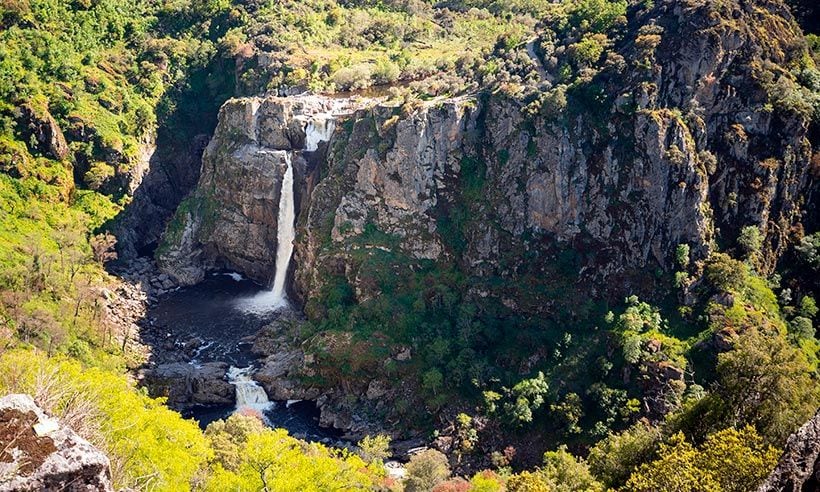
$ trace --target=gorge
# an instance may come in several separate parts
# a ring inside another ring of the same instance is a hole
[[[490,384],[494,378],[507,381],[541,366],[553,384],[563,385],[566,372],[580,371],[603,355],[600,334],[587,326],[627,294],[655,300],[672,283],[666,275],[681,269],[687,278],[696,278],[721,244],[733,244],[742,229],[756,229],[762,235],[755,267],[761,272],[772,271],[782,255],[791,229],[807,218],[803,207],[810,189],[809,125],[797,112],[750,110],[768,104],[768,93],[754,77],[737,79],[752,60],[773,60],[791,56],[750,31],[738,34],[708,20],[705,7],[670,6],[657,19],[666,33],[653,55],[659,75],[611,74],[604,82],[610,106],[569,114],[528,113],[521,103],[504,95],[483,93],[423,100],[333,95],[253,96],[229,100],[221,109],[214,135],[204,153],[199,182],[171,219],[156,255],[159,268],[182,286],[197,283],[208,274],[228,269],[266,285],[274,271],[273,290],[250,299],[249,312],[278,306],[286,294],[306,316],[296,337],[269,328],[265,335],[276,351],[263,354],[258,375],[264,388],[278,399],[318,400],[322,424],[337,427],[354,439],[385,430],[384,423],[402,419],[401,411],[423,420],[423,406],[437,407],[435,390],[419,395],[414,380],[441,377],[451,389]],[[643,390],[659,403],[646,403],[647,416],[668,412],[665,401],[685,386],[685,366],[665,355],[641,366]],[[686,310],[702,310],[694,296],[699,283],[686,279],[679,295]],[[479,327],[456,346],[443,341],[458,336],[463,324]],[[618,53],[630,61],[646,54],[625,42]],[[386,407],[385,401],[404,400],[412,392],[410,411]],[[520,345],[521,339],[541,349],[511,353],[504,344]],[[581,394],[590,382],[579,377],[564,390]],[[419,429],[393,429],[395,438],[416,439]],[[428,345],[445,347],[446,361],[425,352]],[[568,368],[560,363],[563,350],[579,351]],[[782,25],[781,44],[789,44],[790,26]],[[367,353],[367,363],[348,359],[350,353]],[[386,376],[380,365],[394,367],[398,378]],[[582,346],[601,347],[584,353]]]
[[[508,492],[617,492],[786,490],[814,485],[820,400],[820,185],[820,35],[814,3],[801,0],[276,0],[75,0],[15,0],[0,7],[0,491],[72,481],[102,490]]]

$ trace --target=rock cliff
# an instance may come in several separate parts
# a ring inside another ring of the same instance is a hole
[[[794,492],[816,490],[820,489],[820,412],[788,438],[785,450],[777,466],[762,485],[758,488],[758,492]]]
[[[540,39],[547,77],[536,100],[515,97],[513,88],[429,101],[376,99],[351,101],[320,96],[254,97],[231,100],[223,106],[215,134],[204,155],[200,182],[167,228],[158,258],[162,269],[182,283],[195,283],[209,270],[229,267],[265,284],[274,276],[278,204],[283,173],[289,157],[296,175],[297,229],[289,294],[302,305],[308,318],[330,332],[365,325],[377,332],[364,341],[342,335],[312,338],[313,351],[333,362],[297,357],[303,374],[332,386],[337,377],[350,393],[363,394],[389,360],[358,370],[364,381],[329,370],[354,351],[383,352],[381,335],[412,346],[426,306],[445,306],[456,295],[509,324],[512,317],[538,321],[540,330],[585,318],[596,300],[621,300],[626,293],[652,298],[669,292],[679,244],[687,245],[694,275],[711,251],[737,248],[741,229],[752,226],[764,239],[755,267],[764,274],[772,271],[804,219],[820,159],[811,142],[811,109],[804,104],[799,79],[783,67],[797,66],[808,55],[802,35],[782,2],[666,0],[630,12],[623,34],[596,70],[581,70],[575,82],[559,85],[569,49]],[[294,377],[281,361],[272,361],[265,388],[292,394]],[[329,121],[321,145],[308,145],[309,121],[318,114]],[[432,336],[462,336],[461,313],[448,313],[453,329],[426,325]],[[550,356],[538,352],[510,363],[522,375]],[[349,306],[367,306],[347,319]],[[395,303],[403,302],[404,316],[395,312]]]
[[[181,284],[192,284],[202,280],[205,270],[223,268],[238,271],[261,283],[269,283],[273,277],[277,242],[278,210],[282,180],[286,166],[294,165],[295,190],[304,190],[307,176],[311,171],[312,154],[317,154],[331,128],[326,128],[335,104],[331,99],[309,98],[273,99],[250,98],[230,100],[221,108],[217,128],[203,155],[201,175],[196,189],[179,207],[165,234],[164,242],[158,253],[159,264]],[[301,195],[297,192],[297,206]]]
[[[596,287],[619,285],[615,293],[642,289],[654,270],[672,270],[676,245],[689,244],[693,261],[704,257],[716,242],[732,246],[742,226],[757,226],[765,236],[762,269],[771,269],[787,243],[790,229],[799,222],[810,178],[807,172],[812,155],[806,115],[779,102],[771,84],[795,84],[781,69],[801,56],[804,41],[786,8],[778,3],[730,2],[720,8],[705,2],[660,2],[649,14],[653,49],[646,51],[648,29],[637,30],[618,47],[621,71],[602,71],[590,83],[608,94],[592,107],[578,94],[561,114],[528,114],[516,100],[500,95],[453,98],[400,106],[383,101],[341,116],[329,146],[310,159],[298,151],[294,160],[301,208],[295,258],[295,289],[302,300],[312,296],[329,276],[344,274],[360,298],[372,295],[357,277],[356,253],[379,246],[405,259],[459,262],[472,275],[513,279],[522,271],[547,275],[539,263],[555,261],[559,252],[570,249],[579,257],[572,268]],[[278,199],[285,154],[305,148],[305,115],[325,112],[337,101],[320,97],[262,98],[233,99],[222,108],[218,128],[203,157],[202,177],[194,194],[181,207],[166,233],[166,245],[159,258],[164,269],[184,283],[196,282],[208,268],[228,267],[267,283],[273,274]],[[777,36],[753,28],[765,22]],[[644,69],[623,70],[642,60]]]

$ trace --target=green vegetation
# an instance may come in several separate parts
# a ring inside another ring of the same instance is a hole
[[[238,415],[212,424],[204,432],[137,388],[122,374],[144,362],[135,335],[104,308],[119,283],[103,267],[115,257],[115,240],[105,229],[128,203],[130,181],[155,141],[170,147],[214,128],[217,108],[231,95],[312,91],[391,91],[408,101],[485,89],[512,98],[533,120],[557,126],[575,120],[594,133],[637,109],[635,102],[613,109],[612,81],[630,72],[632,87],[654,91],[653,59],[666,34],[660,25],[632,26],[654,7],[651,1],[563,0],[342,1],[112,0],[11,0],[0,6],[0,391],[27,393],[110,455],[115,486],[148,490],[425,490],[450,491],[752,490],[771,468],[787,435],[813,414],[820,403],[820,342],[816,339],[820,269],[820,234],[793,230],[796,241],[776,274],[764,278],[760,264],[770,245],[758,224],[744,227],[704,261],[686,243],[667,253],[678,271],[653,275],[657,292],[615,301],[595,297],[578,273],[589,244],[533,248],[547,236],[513,237],[499,226],[487,182],[513,163],[509,149],[469,148],[451,185],[454,199],[436,203],[436,221],[447,261],[416,260],[401,251],[402,239],[367,221],[363,233],[346,244],[356,281],[336,269],[306,306],[305,346],[314,365],[311,383],[365,394],[369,380],[386,375],[414,390],[380,411],[415,430],[448,424],[455,463],[434,449],[413,455],[404,484],[385,477],[383,462],[390,457],[388,436],[366,437],[355,454],[301,441],[264,426],[256,416]],[[768,92],[767,113],[803,116],[815,132],[820,118],[819,40],[809,36],[811,52],[793,66],[761,69],[759,85]],[[468,248],[480,234],[494,234],[503,250],[496,265],[470,265]],[[452,478],[452,468],[492,462],[496,470]],[[177,218],[193,207],[209,211],[215,204],[193,196],[181,204]],[[675,108],[645,113],[670,117],[684,128],[690,117]],[[551,80],[544,81],[523,46],[530,41]],[[700,159],[706,175],[714,174],[718,158],[705,152]],[[518,453],[536,468],[518,473],[510,471]],[[795,1],[801,20],[811,22],[811,3]],[[169,225],[167,239],[181,235],[186,224],[179,219]],[[773,170],[783,163],[772,157],[758,165]],[[374,118],[359,123],[392,131]],[[527,157],[536,157],[539,146],[531,139]],[[670,161],[683,155],[679,147],[669,148]],[[320,253],[335,253],[328,238]]]

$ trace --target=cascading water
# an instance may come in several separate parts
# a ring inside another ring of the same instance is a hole
[[[306,151],[313,152],[317,150],[320,142],[329,141],[335,127],[335,121],[328,115],[323,115],[309,118],[305,125],[305,132],[306,136],[305,141]]]
[[[287,274],[293,250],[293,242],[295,237],[294,179],[291,152],[285,152],[283,159],[286,167],[282,181],[278,211],[277,242],[277,249],[274,279],[271,290],[259,294],[249,299],[245,299],[240,302],[238,307],[244,311],[251,313],[262,314],[280,309],[288,305],[285,288]]]
[[[278,216],[277,244],[276,267],[272,290],[275,306],[278,307],[286,303],[285,282],[293,250],[293,243],[295,236],[294,223],[295,219],[293,166],[290,153],[286,153],[285,158],[286,168],[283,178],[281,189]]]
[[[240,368],[231,366],[227,373],[228,381],[236,387],[236,407],[235,411],[240,411],[244,409],[249,409],[257,411],[263,414],[274,407],[275,403],[270,401],[263,388],[255,381],[251,377],[252,367]]]
[[[295,151],[284,151],[285,170],[282,181],[278,213],[277,248],[274,278],[271,290],[260,294],[250,299],[246,299],[239,303],[239,308],[249,313],[264,314],[288,306],[287,296],[285,291],[287,274],[292,254],[295,234],[294,173],[292,159]],[[319,143],[329,141],[335,127],[335,122],[331,112],[307,116],[301,115],[295,118],[302,122],[305,133],[305,152],[314,152],[318,150]]]

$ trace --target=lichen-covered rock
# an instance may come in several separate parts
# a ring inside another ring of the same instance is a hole
[[[789,437],[783,454],[778,464],[763,484],[758,488],[758,492],[795,492],[820,490],[820,411],[815,416]]]
[[[75,492],[112,491],[109,459],[84,439],[43,412],[28,395],[14,394],[0,398],[0,491],[56,491]]]

